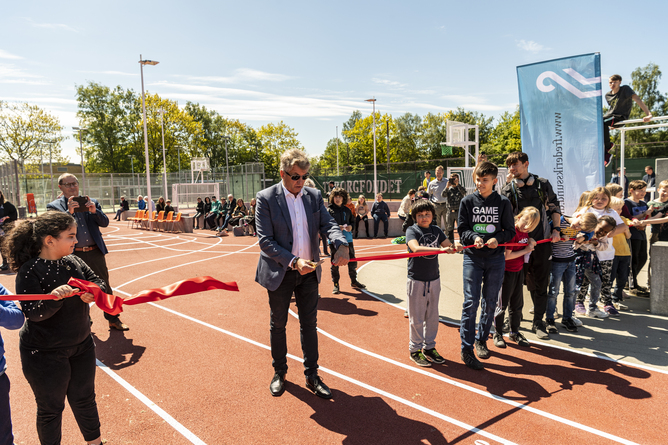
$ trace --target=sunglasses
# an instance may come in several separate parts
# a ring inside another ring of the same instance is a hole
[[[310,177],[309,173],[307,173],[303,175],[292,175],[286,172],[286,173],[290,178],[290,179],[294,181],[298,181],[301,177],[302,180],[306,180]]]

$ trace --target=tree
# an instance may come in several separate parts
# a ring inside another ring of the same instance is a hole
[[[352,117],[345,125],[342,135],[347,142],[348,150],[350,154],[350,165],[358,165],[373,164],[373,116],[369,115],[368,117],[356,119],[353,127],[346,126],[353,121]],[[375,116],[376,122],[376,156],[378,164],[382,164],[387,158],[387,141],[385,135],[388,122],[390,126],[390,135],[395,134],[396,130],[392,116],[387,114],[382,115],[377,111]]]
[[[113,89],[90,81],[88,85],[77,86],[78,116],[86,130],[83,134],[88,147],[86,152],[87,168],[93,172],[125,172],[130,170],[130,155],[141,158],[140,153],[132,151],[133,146],[129,142],[130,135],[133,130],[141,121],[136,120],[141,117],[133,112],[138,96],[131,90],[124,90],[120,85]]]
[[[395,119],[394,123],[396,128],[396,135],[392,142],[396,144],[395,154],[394,158],[395,162],[400,162],[413,161],[417,159],[422,159],[424,156],[422,149],[425,142],[425,132],[426,128],[423,124],[422,118],[416,114],[407,113]],[[433,115],[427,115],[426,119]]]
[[[26,103],[9,103],[0,101],[0,158],[7,160],[16,160],[24,173],[26,162],[40,160],[40,151],[49,147],[53,148],[52,154],[58,159],[63,159],[60,150],[60,144],[65,138],[61,133],[63,129],[58,119],[37,106]]]
[[[514,113],[504,112],[501,116],[498,123],[493,130],[488,143],[481,145],[482,149],[491,157],[495,155],[502,155],[522,150],[521,137],[520,111],[518,106]]]
[[[256,133],[262,150],[260,154],[261,160],[264,164],[265,168],[265,174],[270,177],[279,177],[280,163],[280,157],[284,151],[295,148],[303,150],[303,146],[297,138],[298,134],[295,130],[282,121],[277,124],[269,123],[259,128]]]

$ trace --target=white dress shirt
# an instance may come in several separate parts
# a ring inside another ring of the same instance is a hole
[[[311,248],[307,217],[305,211],[303,203],[303,188],[297,196],[289,192],[282,183],[283,189],[291,220],[292,227],[293,243],[291,253],[297,257],[307,260],[313,260],[311,252]],[[291,261],[291,266],[294,266]]]

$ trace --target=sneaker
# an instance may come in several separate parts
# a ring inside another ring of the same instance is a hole
[[[549,336],[544,322],[542,320],[540,321],[535,321],[532,326],[532,331],[537,335],[535,336],[539,339],[549,339]]]
[[[333,289],[332,294],[337,295],[335,294],[340,294],[339,284],[337,283],[335,283]]]
[[[575,313],[582,315],[586,314],[586,309],[583,302],[577,302],[575,305],[575,310],[574,308]]]
[[[490,353],[487,347],[485,342],[476,341],[475,343],[475,347],[477,355],[480,359],[488,359],[490,355]]]
[[[530,345],[530,344],[523,334],[519,332],[515,333],[510,333],[509,336],[510,339],[518,344],[518,346],[527,347],[531,346]]]
[[[565,318],[561,320],[561,325],[565,327],[569,332],[577,332],[578,330],[576,325],[572,318]]]
[[[429,361],[436,364],[441,364],[445,363],[445,359],[437,352],[435,348],[431,348],[433,349],[423,349],[422,353],[425,358]]]
[[[476,357],[472,350],[461,350],[461,357],[462,361],[466,364],[466,366],[474,370],[483,370],[484,366]]]
[[[508,333],[511,331],[510,324],[510,320],[507,318],[506,318],[503,325],[502,330],[503,333]]]
[[[407,310],[404,312],[404,318],[409,318],[409,314]]]
[[[411,352],[410,355],[411,360],[415,362],[418,366],[425,367],[429,367],[432,365],[431,364],[426,358],[422,351],[418,351],[414,352]]]
[[[610,316],[619,316],[619,312],[618,311],[612,304],[609,304],[604,307],[605,314],[606,313]]]
[[[502,334],[498,333],[495,333],[493,337],[494,345],[499,348],[506,348],[506,344]]]
[[[613,304],[616,309],[619,310],[628,310],[628,306],[620,302],[614,302]]]
[[[609,316],[608,313],[604,312],[597,308],[596,308],[592,310],[591,309],[587,311],[587,316],[593,318],[606,318]]]
[[[546,319],[547,332],[550,333],[554,334],[558,334],[558,330],[555,323],[554,319]]]
[[[577,328],[578,327],[582,327],[583,325],[582,321],[577,318],[573,316],[571,319]]]
[[[532,307],[529,311],[530,314],[534,314],[534,307]]]
[[[365,289],[366,287],[366,286],[356,280],[351,283],[351,286],[356,289]]]

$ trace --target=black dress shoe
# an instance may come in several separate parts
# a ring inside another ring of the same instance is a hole
[[[331,391],[318,375],[313,375],[315,376],[306,377],[306,387],[319,397],[326,399],[331,399],[332,397]]]
[[[279,373],[275,373],[270,384],[270,389],[272,396],[276,397],[281,396],[284,392],[285,388],[284,384],[285,380],[285,374]]]

